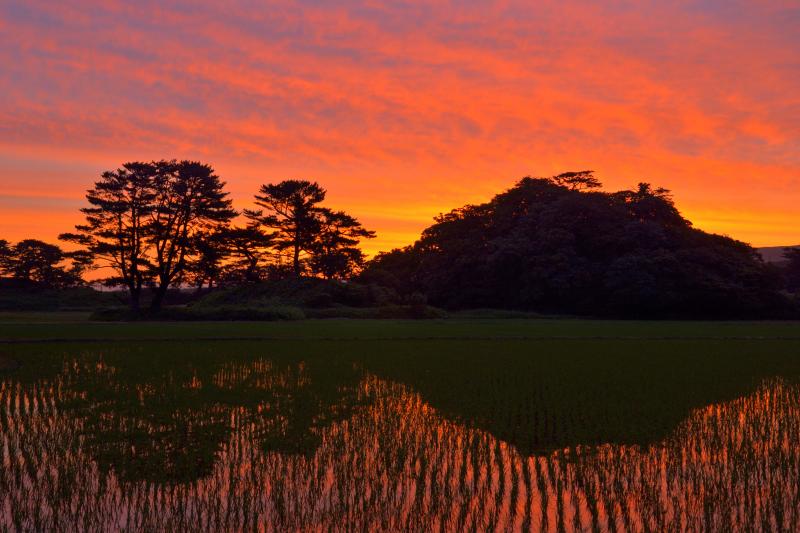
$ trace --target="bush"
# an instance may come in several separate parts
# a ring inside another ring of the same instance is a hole
[[[118,294],[111,292],[103,292],[88,288],[72,288],[60,290],[52,289],[41,289],[33,287],[15,287],[0,286],[0,311],[45,311],[68,310],[90,310],[98,307],[112,305],[118,302]]]
[[[197,301],[192,307],[214,308],[225,306],[256,308],[282,306],[291,306],[305,308],[323,309],[341,306],[358,308],[367,307],[382,307],[399,303],[397,296],[393,291],[373,284],[364,284],[314,278],[292,279],[277,280],[214,291]]]

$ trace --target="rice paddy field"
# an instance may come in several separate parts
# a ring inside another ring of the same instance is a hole
[[[418,321],[323,320],[280,323],[89,323],[82,314],[0,314],[0,531],[188,531],[800,531],[800,324],[788,322],[624,322],[575,320],[457,319]]]

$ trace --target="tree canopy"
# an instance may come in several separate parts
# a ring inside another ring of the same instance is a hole
[[[320,205],[326,199],[326,191],[318,183],[301,180],[287,180],[274,184],[262,185],[254,201],[261,209],[244,212],[257,226],[273,230],[273,246],[279,252],[288,251],[292,270],[296,277],[307,271],[329,278],[345,277],[361,268],[365,258],[357,246],[361,239],[374,237],[375,233],[364,228],[358,220],[342,211],[334,211]]]
[[[182,281],[192,257],[198,254],[197,244],[200,237],[228,223],[236,214],[224,190],[224,184],[210,166],[194,161],[170,161],[162,160],[147,163],[137,162],[126,163],[116,170],[105,172],[85,196],[90,206],[82,209],[86,222],[76,227],[76,232],[62,234],[61,239],[81,244],[95,260],[115,273],[105,279],[107,285],[124,285],[129,290],[131,307],[139,310],[142,289],[147,283],[156,287],[151,307],[158,309],[170,285]]]
[[[642,183],[635,189],[609,193],[598,190],[600,184],[589,171],[544,178],[525,177],[513,187],[481,205],[469,205],[439,216],[414,245],[380,254],[367,265],[363,278],[390,285],[402,293],[421,292],[432,304],[450,308],[487,307],[531,310],[543,312],[614,316],[764,316],[785,311],[788,301],[779,293],[777,279],[750,246],[730,238],[697,230],[678,212],[667,190]]]
[[[800,248],[787,249],[785,265],[767,265],[749,244],[694,228],[676,207],[668,190],[643,182],[630,190],[606,191],[591,170],[565,172],[549,178],[527,177],[485,203],[464,206],[439,215],[414,244],[383,253],[367,262],[359,244],[376,235],[351,214],[324,205],[328,192],[315,181],[287,180],[262,185],[255,196],[256,210],[244,210],[244,226],[234,225],[237,215],[222,181],[211,166],[197,161],[162,160],[130,163],[103,173],[86,195],[85,222],[59,238],[81,245],[81,250],[64,252],[57,246],[28,238],[15,244],[0,239],[0,274],[36,286],[57,288],[81,284],[86,269],[105,266],[111,273],[102,280],[109,286],[126,288],[133,311],[139,314],[143,292],[149,289],[151,311],[159,311],[169,288],[237,286],[302,278],[363,281],[396,302],[452,308],[505,308],[547,313],[636,317],[755,317],[786,316],[797,311],[790,292],[800,293]]]
[[[35,239],[25,239],[13,245],[5,240],[0,240],[0,275],[9,277],[25,285],[50,289],[55,289],[83,285],[82,275],[88,267],[88,261],[84,253],[76,252],[64,252],[59,246]]]
[[[295,277],[306,274],[340,279],[347,278],[359,271],[365,259],[358,245],[361,239],[375,237],[374,232],[365,229],[357,219],[342,211],[335,211],[320,205],[327,192],[315,182],[292,180],[262,186],[256,197],[257,210],[244,212],[250,222],[244,227],[233,227],[231,223],[238,213],[233,207],[223,182],[209,165],[195,161],[160,160],[148,162],[129,162],[114,170],[105,172],[86,195],[89,206],[81,209],[86,219],[71,233],[61,234],[60,239],[82,245],[81,260],[112,270],[103,281],[110,286],[124,286],[128,292],[130,305],[135,312],[140,311],[143,289],[152,288],[151,309],[158,312],[170,287],[192,285],[196,287],[249,283],[285,276],[288,268]],[[0,245],[0,262],[9,256],[9,245],[4,240]],[[288,264],[283,261],[287,253],[289,258]],[[56,252],[42,248],[39,252]]]
[[[211,232],[222,230],[237,215],[222,182],[211,166],[195,161],[160,161],[152,164],[154,171],[153,187],[155,194],[153,207],[148,225],[148,238],[154,250],[151,267],[158,285],[151,305],[155,310],[159,308],[168,289],[173,283],[181,281],[189,269],[192,256],[197,261],[199,242]]]

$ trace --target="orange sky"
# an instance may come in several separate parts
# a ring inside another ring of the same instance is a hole
[[[609,189],[631,187],[643,179],[671,189],[680,208],[698,227],[764,246],[800,243],[800,4],[785,0],[642,1],[399,1],[387,6],[373,0],[233,2],[191,1],[89,1],[57,4],[46,0],[13,0],[0,5],[0,238],[15,240],[30,236],[51,240],[78,221],[83,192],[102,171],[135,159],[194,158],[211,163],[228,183],[238,208],[246,207],[259,184],[289,178],[315,179],[329,189],[329,205],[350,211],[380,235],[366,246],[369,253],[411,243],[438,212],[487,199],[525,175],[549,175],[568,170],[594,169]]]

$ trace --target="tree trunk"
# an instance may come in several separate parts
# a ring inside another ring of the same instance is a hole
[[[294,273],[296,277],[300,277],[300,265],[299,260],[300,250],[299,246],[295,245],[294,250],[293,265]]]
[[[140,310],[140,291],[133,287],[129,287],[130,303],[130,307],[132,311],[138,314]]]
[[[157,312],[160,310],[165,296],[169,285],[167,282],[161,281],[156,289],[150,308],[151,312]]]
[[[195,288],[194,294],[195,296],[199,296],[202,292],[203,291],[204,281],[201,279]],[[209,280],[209,284],[211,283]]]

